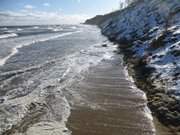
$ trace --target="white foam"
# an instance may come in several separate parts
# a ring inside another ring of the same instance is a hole
[[[76,26],[72,26],[71,29],[77,29],[77,27]]]
[[[53,28],[55,27],[48,27],[48,29],[53,31],[56,32],[64,30],[62,29],[64,28],[59,27]]]
[[[33,29],[38,29],[39,27],[38,26],[34,26]]]
[[[12,37],[16,37],[19,36],[15,33],[10,33],[12,34],[6,34],[0,35],[0,39]]]
[[[22,31],[24,29],[18,28],[17,27],[17,31]]]
[[[0,59],[0,66],[3,66],[9,58],[10,58],[18,52],[18,46],[17,48],[13,48],[11,54],[10,54],[4,58],[2,59]]]
[[[56,32],[64,30],[61,28],[54,28],[56,29],[52,29],[52,31]]]
[[[70,135],[71,133],[65,126],[65,124],[61,122],[51,121],[53,122],[42,122],[35,124],[27,130],[26,134],[29,135]],[[65,132],[62,131],[67,131]]]
[[[146,95],[142,90],[138,89],[136,85],[134,84],[135,82],[132,76],[130,76],[128,72],[127,65],[124,69],[124,72],[127,79],[128,80],[132,83],[131,88],[132,86],[133,90],[136,90],[139,94],[141,96],[146,100],[147,100],[147,96]],[[152,121],[153,121],[153,118],[152,113],[146,104],[146,107],[144,109],[145,116]]]
[[[52,36],[48,38],[43,38],[35,40],[32,41],[21,45],[18,45],[13,48],[12,47],[11,53],[7,56],[1,59],[0,60],[0,66],[3,66],[6,62],[6,61],[17,53],[18,53],[18,49],[23,47],[26,46],[39,42],[42,42],[55,39],[58,38],[70,35],[81,32],[82,31],[78,31],[74,32],[69,32],[61,34],[60,34],[53,36]]]
[[[2,28],[2,30],[9,30],[7,29],[9,28],[6,27]]]

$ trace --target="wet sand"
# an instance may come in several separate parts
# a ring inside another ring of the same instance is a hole
[[[88,72],[84,73],[84,78],[79,82],[69,88],[73,91],[78,93],[78,97],[75,97],[74,102],[72,106],[71,114],[67,123],[67,127],[72,131],[72,135],[154,135],[155,133],[154,126],[151,117],[151,115],[146,112],[147,106],[147,102],[144,93],[132,87],[132,83],[127,78],[125,74],[124,69],[118,58],[115,58],[111,60],[106,60],[102,62],[98,65],[94,67],[90,68]]]

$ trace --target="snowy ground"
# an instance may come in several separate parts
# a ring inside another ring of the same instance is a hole
[[[112,18],[101,24],[102,32],[111,39],[116,41],[122,45],[126,44],[130,44],[130,48],[128,48],[134,52],[134,57],[146,59],[147,66],[152,67],[156,69],[152,76],[153,85],[158,88],[160,87],[165,89],[166,93],[175,95],[178,99],[180,96],[180,18],[180,0],[150,0],[152,1],[146,0],[141,0],[140,2],[130,6],[119,14],[119,16]]]
[[[150,87],[142,87],[147,93],[149,100],[149,105],[158,118],[165,124],[177,126],[176,130],[180,131],[180,65],[180,0],[139,0],[121,11],[122,12],[117,11],[118,15],[110,17],[105,21],[99,25],[102,30],[102,33],[109,38],[113,42],[119,43],[121,50],[125,50],[125,56],[131,59],[132,63],[126,62],[132,66],[136,61],[142,61],[144,64],[140,65],[138,71],[142,65],[146,68],[145,72],[149,76],[145,76],[144,79],[150,82]],[[153,69],[151,73],[148,69]],[[143,72],[141,72],[141,76],[143,76]]]

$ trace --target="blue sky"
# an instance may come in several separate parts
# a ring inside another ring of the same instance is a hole
[[[65,14],[84,14],[93,15],[101,13],[101,14],[104,13],[108,12],[114,9],[117,9],[118,7],[119,0],[0,0],[0,10],[8,10],[17,11],[22,9],[25,8],[26,5],[31,5],[34,10],[47,11],[53,11],[51,12],[59,11],[59,10]]]
[[[73,22],[70,20],[73,20],[75,24],[76,23],[82,22],[84,20],[90,17],[94,16],[98,14],[104,14],[112,11],[118,9],[120,0],[0,0],[0,19],[5,22],[0,22],[1,23],[8,23],[9,19],[11,20],[16,19],[13,21],[19,21],[23,20],[22,17],[24,17],[25,23],[30,22],[34,23],[38,21],[39,24],[41,22],[40,19],[41,17],[44,22],[46,20],[48,24],[50,18],[51,19],[55,19],[56,23],[68,23]],[[12,19],[13,18],[8,18],[10,16],[16,16]],[[30,18],[26,17],[28,16],[32,16]],[[1,18],[2,14],[4,16]],[[37,19],[37,16],[39,20],[35,20]],[[7,15],[7,18],[4,17]]]

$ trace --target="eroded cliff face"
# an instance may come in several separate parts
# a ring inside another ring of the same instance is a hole
[[[129,67],[129,68],[135,70],[134,75],[137,83],[140,87],[146,91],[149,99],[149,105],[159,118],[163,122],[168,125],[172,125],[179,126],[180,124],[180,0],[139,0],[120,12],[116,16],[110,17],[98,25],[102,29],[102,33],[110,39],[111,41],[119,43],[121,50],[125,55],[125,60]]]

